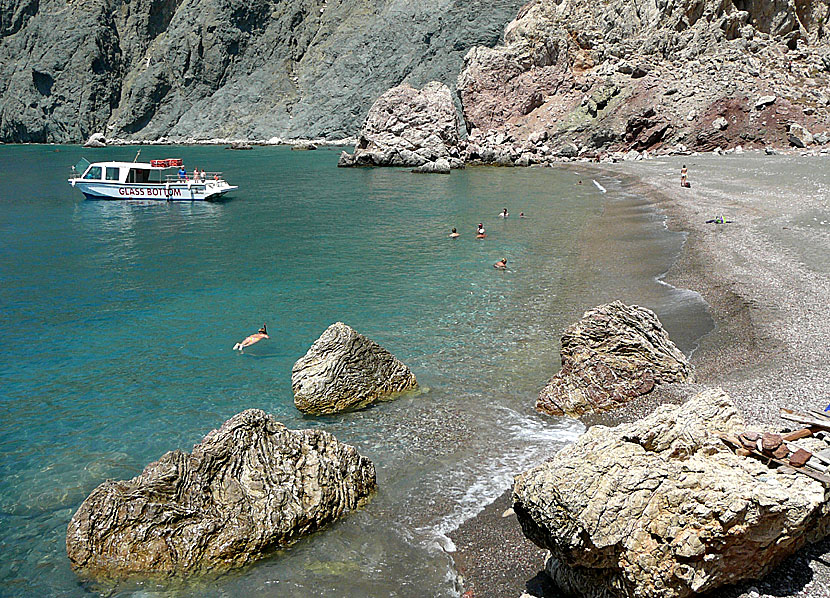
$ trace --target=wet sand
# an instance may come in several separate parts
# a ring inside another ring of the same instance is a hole
[[[789,425],[778,417],[780,407],[823,410],[830,401],[830,202],[830,157],[770,156],[754,153],[737,156],[686,156],[625,163],[590,169],[585,176],[619,178],[625,186],[644,194],[665,215],[668,228],[687,232],[686,242],[676,263],[662,279],[667,283],[699,292],[710,306],[716,328],[702,339],[691,360],[696,368],[696,384],[673,385],[626,411],[596,421],[609,424],[634,418],[660,401],[680,401],[706,387],[720,386],[733,398],[747,421],[761,427],[781,430]],[[515,517],[500,517],[510,501],[509,492],[451,535],[458,548],[454,558],[470,596],[519,597],[524,591],[539,597],[558,595],[536,577],[543,567],[543,553],[523,538]],[[761,580],[716,591],[716,596],[830,597],[830,539],[804,549]],[[683,163],[689,167],[690,189],[679,187],[679,173]],[[727,224],[705,223],[721,214]]]

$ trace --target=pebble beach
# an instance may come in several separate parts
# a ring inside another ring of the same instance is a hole
[[[626,188],[644,195],[664,217],[667,228],[687,234],[680,256],[660,280],[671,285],[699,292],[708,304],[716,328],[701,339],[691,359],[696,369],[696,383],[662,388],[656,395],[598,423],[610,424],[648,412],[659,401],[679,401],[707,387],[721,387],[733,398],[749,425],[775,432],[793,426],[778,417],[780,407],[823,410],[830,401],[828,371],[830,320],[826,317],[830,280],[830,156],[774,155],[751,152],[728,156],[703,155],[662,157],[649,160],[606,165],[581,171],[586,178],[614,177]],[[509,503],[509,492],[451,535],[458,549],[454,558],[470,596],[553,596],[552,590],[539,580],[544,553],[524,538],[514,516],[503,517]],[[718,591],[718,596],[794,596],[830,597],[830,541],[826,540],[802,550],[761,580]],[[680,170],[687,164],[691,188],[680,188]],[[724,224],[705,222],[722,218]]]

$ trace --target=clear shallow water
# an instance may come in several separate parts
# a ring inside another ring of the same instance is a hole
[[[426,176],[393,169],[336,170],[338,151],[294,152],[281,147],[231,153],[218,148],[143,148],[143,158],[183,156],[187,166],[221,171],[242,189],[221,204],[88,202],[66,184],[67,168],[79,158],[133,159],[135,147],[88,151],[73,147],[0,146],[0,414],[0,595],[78,596],[103,590],[77,581],[65,557],[64,536],[70,516],[90,491],[105,478],[129,478],[169,449],[188,449],[233,414],[250,407],[263,408],[292,428],[322,426],[356,446],[376,463],[380,491],[364,510],[249,568],[205,585],[164,588],[149,584],[128,584],[107,595],[256,596],[399,596],[452,595],[456,590],[445,534],[509,486],[512,475],[553,453],[582,430],[578,422],[540,417],[532,410],[537,392],[557,369],[561,329],[594,305],[617,298],[654,308],[684,352],[711,326],[699,297],[656,282],[680,247],[682,236],[667,232],[648,204],[612,179],[602,180],[607,196],[575,172],[547,169],[469,169],[446,176]],[[291,366],[331,322],[342,320],[388,348],[413,369],[424,391],[356,413],[315,419],[302,417],[294,408],[290,385]],[[272,339],[238,355],[230,347],[266,321]],[[476,242],[473,228],[483,221],[489,238]],[[505,255],[511,269],[500,273],[491,265]],[[457,241],[446,238],[453,225],[463,234]],[[513,215],[506,221],[496,217],[505,205]]]

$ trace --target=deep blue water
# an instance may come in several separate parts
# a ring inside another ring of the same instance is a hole
[[[250,407],[264,408],[290,427],[324,426],[376,462],[380,491],[366,508],[278,555],[208,585],[176,588],[175,595],[222,596],[398,596],[453,595],[454,579],[443,535],[509,486],[512,475],[556,450],[582,430],[579,423],[537,416],[533,410],[536,393],[558,368],[559,335],[564,327],[593,305],[617,298],[653,308],[686,352],[710,325],[699,297],[655,282],[679,249],[681,237],[667,232],[646,203],[608,178],[606,196],[577,172],[553,169],[472,168],[445,176],[412,174],[400,169],[336,169],[338,151],[293,152],[283,147],[232,153],[216,147],[142,148],[142,159],[182,156],[189,167],[219,170],[240,189],[222,203],[138,203],[87,201],[66,183],[69,168],[83,153],[89,159],[132,159],[137,148],[86,150],[69,146],[0,146],[0,553],[0,596],[76,596],[108,590],[78,582],[63,549],[66,524],[85,496],[105,478],[130,478],[169,449],[188,449],[233,414]],[[306,418],[294,409],[290,383],[291,367],[330,323],[341,320],[382,344],[412,368],[425,392],[338,417]],[[266,322],[271,338],[239,355],[230,347]],[[142,584],[117,587],[114,595],[150,595]],[[476,223],[485,223],[487,240],[474,240]],[[507,256],[509,271],[495,271],[491,264]],[[446,237],[454,225],[463,235],[455,241]],[[512,213],[507,221],[496,217],[504,206]]]

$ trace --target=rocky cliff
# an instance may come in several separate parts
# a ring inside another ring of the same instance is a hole
[[[477,45],[494,46],[521,5],[521,0],[474,1],[448,0],[355,2],[350,0],[84,0],[8,0],[0,5],[0,140],[28,142],[80,142],[96,131],[114,137],[140,140],[232,137],[264,140],[273,136],[342,138],[356,134],[372,102],[386,90],[404,81],[420,86],[433,79],[453,85],[466,51]]]
[[[465,67],[457,82],[470,137],[470,158],[485,160],[507,147],[515,154],[542,161],[549,156],[595,155],[601,149],[653,149],[680,144],[702,150],[739,145],[765,144],[788,145],[792,123],[802,124],[811,132],[825,132],[830,114],[830,41],[827,30],[830,8],[824,0],[615,0],[608,2],[581,2],[577,0],[532,0],[506,28],[504,46],[472,49],[465,58]]]

